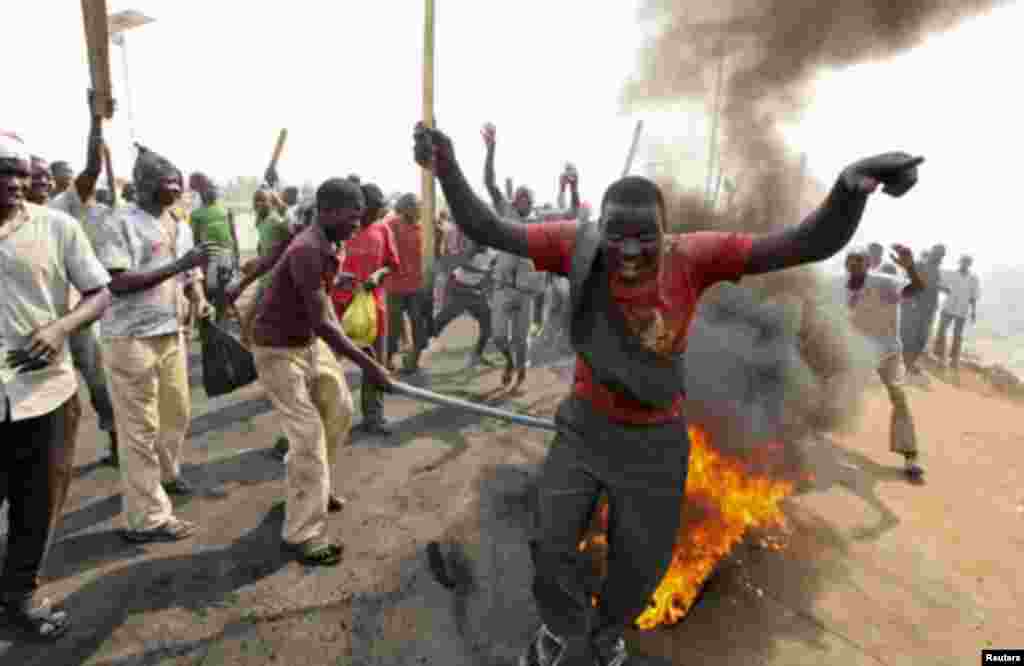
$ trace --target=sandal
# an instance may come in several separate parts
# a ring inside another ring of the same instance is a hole
[[[314,539],[300,544],[283,542],[284,548],[296,556],[299,561],[308,566],[335,566],[340,563],[344,547],[319,539]]]
[[[346,500],[343,498],[333,494],[330,494],[328,500],[328,512],[335,513],[342,511],[346,504]]]
[[[122,535],[126,540],[136,543],[173,542],[186,539],[194,535],[198,528],[196,524],[186,521],[173,518],[158,527],[148,530],[123,530]]]
[[[19,629],[36,640],[47,641],[55,640],[64,634],[70,626],[70,621],[67,613],[56,608],[49,599],[45,599],[36,605],[29,608],[16,608],[10,605],[3,606],[3,613],[8,623]]]

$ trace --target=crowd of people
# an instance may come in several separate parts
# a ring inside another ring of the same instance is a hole
[[[907,376],[923,377],[921,361],[936,327],[936,314],[941,316],[931,356],[940,371],[951,370],[957,380],[966,321],[976,322],[980,285],[978,277],[971,271],[972,256],[962,255],[957,270],[943,269],[946,247],[938,244],[923,252],[916,261],[910,248],[900,245],[893,246],[892,262],[885,262],[885,246],[876,242],[864,247],[851,248],[847,253],[846,264],[847,278],[842,281],[843,299],[849,308],[854,326],[873,342],[879,353],[878,373],[889,394],[892,406],[890,433],[890,450],[904,457],[906,475],[917,482],[922,478],[916,431],[904,386]],[[949,357],[946,353],[948,329],[953,324],[953,341]],[[946,295],[940,311],[940,294]]]
[[[100,190],[103,125],[90,100],[91,123],[85,169],[75,177],[64,162],[47,165],[13,132],[0,133],[0,337],[4,347],[5,447],[0,471],[0,497],[9,503],[8,545],[0,587],[4,616],[34,637],[53,641],[69,627],[66,611],[36,595],[41,568],[68,489],[81,410],[75,368],[82,373],[101,427],[112,440],[108,462],[121,470],[124,538],[136,543],[178,541],[194,535],[200,527],[175,515],[169,495],[193,492],[180,473],[181,452],[192,413],[188,373],[189,322],[196,318],[236,321],[282,429],[275,445],[287,467],[283,546],[308,566],[336,565],[343,548],[328,537],[328,516],[346,505],[330,481],[334,459],[353,428],[355,405],[340,361],[349,360],[363,372],[360,429],[379,436],[390,432],[383,405],[397,373],[420,374],[423,354],[454,318],[468,312],[480,327],[468,364],[491,364],[485,352],[492,341],[504,362],[501,383],[512,391],[523,388],[536,335],[563,330],[577,358],[572,393],[558,409],[558,432],[541,471],[533,591],[543,625],[522,655],[522,666],[580,663],[620,666],[628,659],[622,633],[647,604],[671,558],[688,467],[689,441],[683,398],[685,341],[701,294],[714,284],[821,261],[841,251],[854,235],[870,194],[878,188],[899,197],[914,185],[922,158],[894,152],[863,159],[844,169],[824,203],[804,221],[775,233],[670,233],[662,192],[651,180],[630,175],[605,190],[595,225],[579,195],[577,170],[569,163],[562,172],[558,206],[537,206],[529,187],[496,186],[496,127],[483,126],[485,203],[468,184],[445,133],[418,125],[414,133],[414,159],[440,182],[448,208],[434,225],[435,270],[424,275],[421,201],[412,193],[388,202],[381,188],[354,175],[327,179],[311,194],[283,186],[273,166],[252,200],[259,256],[241,264],[237,225],[211,178],[198,171],[187,180],[200,199],[193,210],[183,202],[185,180],[179,168],[155,151],[139,146],[130,188]],[[869,252],[850,251],[845,294],[856,326],[881,344],[879,371],[894,400],[893,450],[906,456],[911,477],[917,452],[909,410],[898,384],[905,358],[898,316],[900,302],[918,299],[932,287],[948,290],[937,347],[953,322],[955,365],[966,312],[958,300],[967,284],[971,317],[978,292],[968,270],[930,282],[907,248],[898,245],[894,260],[911,278],[907,285],[871,268]],[[577,546],[600,494],[610,499],[609,573],[600,590],[591,590]],[[373,334],[365,338],[346,331],[348,310],[372,295]],[[239,298],[254,283],[258,287],[248,302]],[[401,347],[406,318],[412,338]]]

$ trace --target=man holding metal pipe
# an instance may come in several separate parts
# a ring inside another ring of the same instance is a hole
[[[671,560],[688,466],[688,432],[683,406],[683,360],[689,327],[701,294],[715,283],[822,261],[840,251],[855,233],[870,193],[881,184],[891,196],[901,196],[917,182],[917,167],[924,158],[891,152],[856,162],[843,171],[823,204],[800,224],[770,234],[716,233],[668,234],[664,197],[656,184],[641,177],[623,177],[604,191],[598,223],[552,222],[528,224],[496,216],[471,190],[456,160],[451,140],[443,132],[418,124],[414,134],[416,161],[437,176],[455,221],[472,240],[533,260],[538,269],[569,277],[571,285],[571,340],[577,355],[573,394],[560,405],[556,418],[558,430],[543,467],[540,483],[540,517],[535,562],[534,597],[544,624],[519,661],[522,666],[623,665],[628,658],[622,634],[646,606]],[[608,575],[600,590],[587,589],[585,564],[577,548],[598,499],[605,492],[610,500]],[[600,602],[591,604],[596,591]]]

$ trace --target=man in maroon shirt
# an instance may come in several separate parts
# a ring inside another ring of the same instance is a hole
[[[568,277],[571,285],[571,340],[578,357],[572,395],[558,407],[559,430],[545,461],[540,480],[540,520],[535,552],[534,597],[544,624],[520,660],[522,666],[580,663],[622,666],[628,658],[622,634],[645,608],[671,560],[688,468],[689,442],[683,406],[683,360],[689,327],[701,294],[713,284],[827,259],[846,245],[855,232],[870,193],[882,182],[890,195],[900,196],[916,183],[916,167],[923,159],[898,152],[861,160],[844,170],[825,202],[802,223],[771,234],[715,233],[669,234],[661,189],[647,179],[629,176],[613,183],[603,196],[599,223],[543,222],[528,224],[498,217],[472,192],[455,158],[452,142],[442,132],[419,125],[414,133],[416,161],[437,176],[454,219],[472,240],[533,260],[537,269]],[[590,589],[585,563],[577,548],[601,493],[609,497],[608,574],[600,591]],[[599,592],[599,605],[591,605],[593,593]]]
[[[287,497],[285,522],[282,535],[285,547],[295,552],[308,565],[334,565],[340,562],[342,548],[325,538],[327,511],[341,509],[342,501],[331,493],[330,474],[337,446],[348,436],[354,409],[344,372],[335,355],[346,357],[362,369],[367,380],[389,391],[390,379],[386,369],[356,347],[343,333],[329,296],[340,268],[337,244],[353,236],[365,212],[365,199],[359,186],[345,179],[331,179],[320,185],[316,195],[316,222],[298,234],[282,252],[262,258],[238,286],[228,291],[227,297],[232,303],[249,284],[270,269],[272,275],[257,309],[252,331],[253,353],[262,384],[279,415],[291,448],[287,457]]]

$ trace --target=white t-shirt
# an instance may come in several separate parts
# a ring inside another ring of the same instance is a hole
[[[902,292],[908,282],[901,277],[875,272],[869,272],[861,289],[854,291],[848,287],[848,276],[842,276],[838,282],[839,296],[850,310],[851,322],[858,331],[875,343],[882,358],[901,352],[902,348],[900,333],[900,309],[903,298]]]
[[[957,317],[964,318],[968,317],[970,313],[970,301],[979,299],[980,293],[980,284],[977,276],[969,271],[966,275],[957,271],[943,270],[941,274],[942,285],[948,288],[949,292],[942,309],[943,312]]]
[[[6,365],[6,351],[24,348],[30,335],[36,330],[68,314],[71,308],[70,299],[71,288],[83,293],[102,288],[109,283],[110,277],[97,258],[80,225],[66,214],[46,207],[26,204],[23,212],[0,228],[0,385],[0,401],[5,394],[10,403],[11,419],[16,421],[45,415],[60,407],[77,391],[78,386],[67,343],[50,364],[41,369],[20,374]],[[6,404],[0,404],[0,422],[7,417]]]

